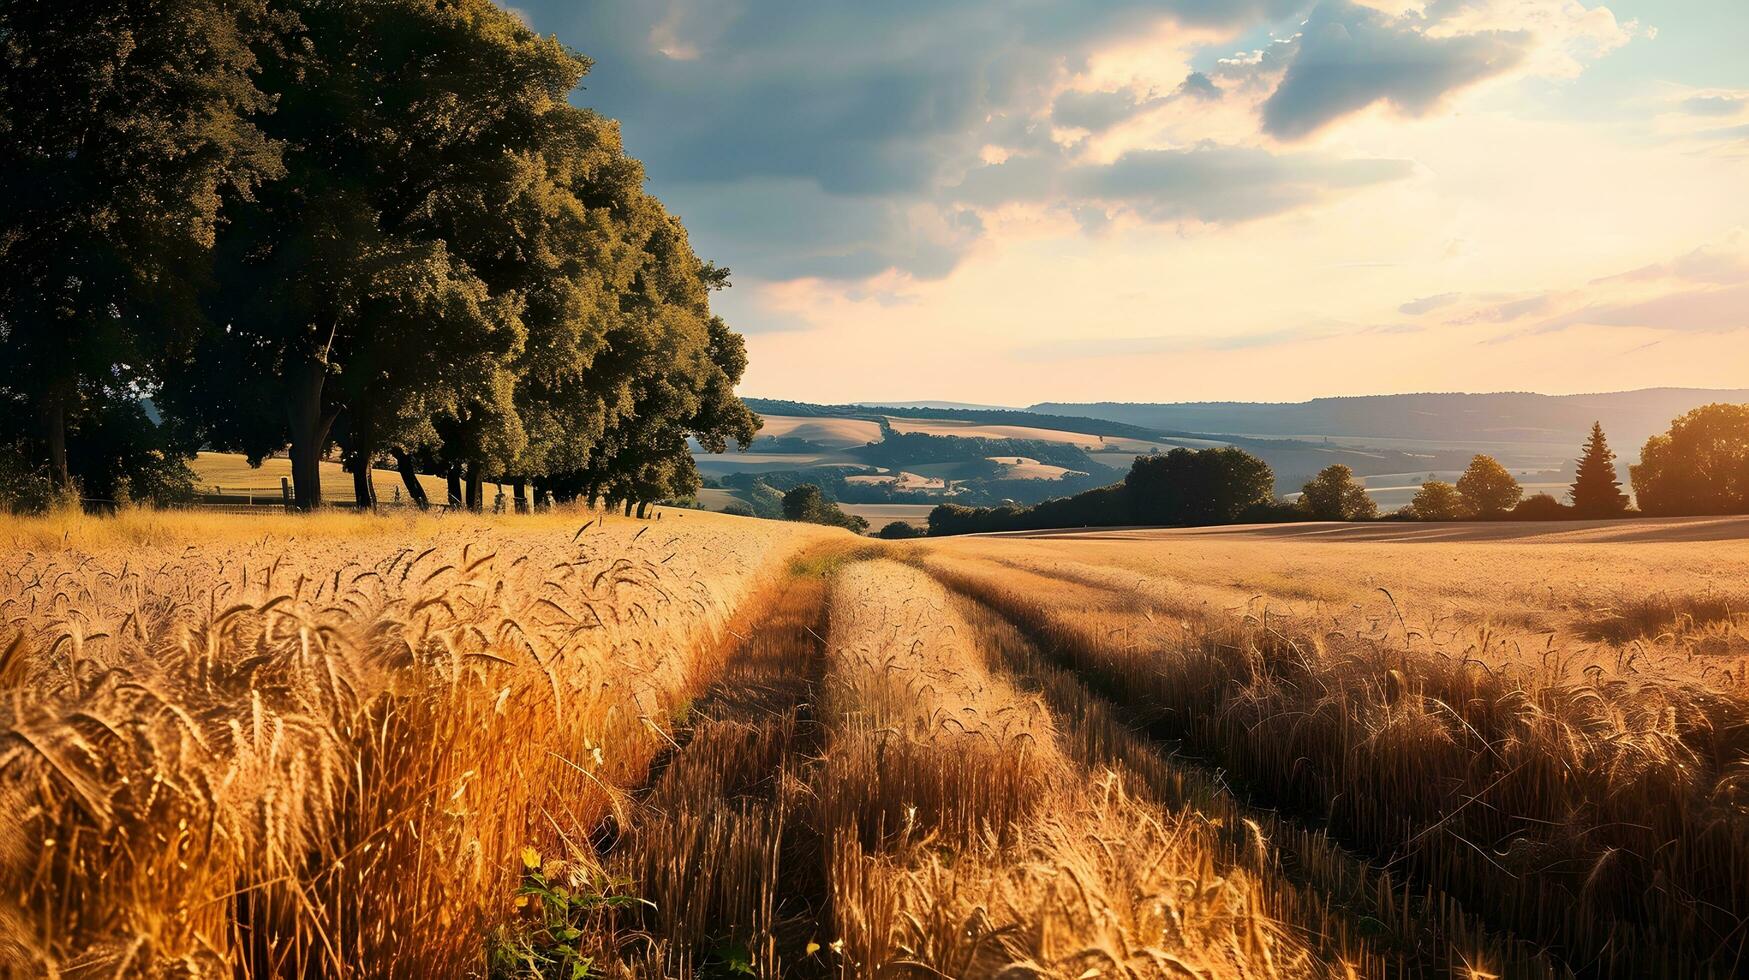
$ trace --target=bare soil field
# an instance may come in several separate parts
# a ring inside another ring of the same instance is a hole
[[[883,543],[811,526],[674,511],[658,522],[566,511],[523,517],[229,517],[139,514],[0,523],[0,800],[21,818],[0,830],[0,965],[4,975],[651,977],[1724,977],[1738,973],[1749,914],[1749,520],[1726,519],[1547,525],[1332,526],[1054,532]]]

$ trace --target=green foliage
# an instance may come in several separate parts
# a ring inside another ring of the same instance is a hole
[[[818,486],[810,483],[797,486],[783,495],[782,502],[783,519],[845,528],[859,534],[867,532],[868,522],[864,518],[846,514],[835,503],[825,496]]]
[[[32,464],[21,443],[0,445],[0,511],[24,515],[42,514],[52,509],[61,495],[44,466]]]
[[[1428,481],[1422,485],[1411,501],[1410,512],[1415,519],[1426,521],[1454,521],[1463,519],[1467,514],[1464,500],[1455,486],[1444,481]]]
[[[1346,465],[1337,464],[1327,467],[1303,487],[1299,506],[1317,519],[1339,521],[1371,520],[1378,516],[1377,504],[1367,495],[1363,484],[1354,478],[1352,470]]]
[[[1522,487],[1501,464],[1487,455],[1476,455],[1457,482],[1456,487],[1470,513],[1482,519],[1498,519],[1517,505],[1523,495]]]
[[[250,194],[262,181],[280,174],[278,149],[250,120],[270,104],[257,85],[256,46],[284,21],[260,0],[119,0],[70,8],[27,0],[0,2],[0,338],[6,346],[0,396],[15,396],[32,407],[52,480],[63,487],[69,482],[68,432],[96,407],[154,384],[160,357],[186,340],[186,327],[199,321],[193,301],[224,205]]]
[[[746,492],[755,516],[762,518],[780,520],[785,519],[783,495],[768,484],[756,480]]]
[[[1134,523],[1199,524],[1229,523],[1246,519],[1271,519],[1273,476],[1267,464],[1238,449],[1220,448],[1200,450],[1176,449],[1166,454],[1137,458],[1124,482],[1048,501],[1029,508],[1006,505],[988,509],[952,504],[938,505],[929,515],[930,536],[1080,526],[1115,526]]]
[[[884,526],[878,534],[879,538],[890,540],[902,540],[918,538],[924,536],[925,532],[911,523],[903,521],[893,521]]]
[[[1668,433],[1650,437],[1642,450],[1640,463],[1630,468],[1631,479],[1641,512],[1654,515],[1749,514],[1749,405],[1714,404],[1695,409],[1674,420]]]
[[[470,477],[534,478],[538,491],[640,502],[692,495],[700,485],[687,440],[714,451],[751,442],[761,422],[733,392],[748,362],[742,338],[709,311],[709,292],[728,286],[728,272],[696,257],[679,222],[643,190],[643,167],[623,152],[616,123],[568,102],[590,63],[487,0],[376,0],[367,4],[314,0],[114,0],[76,17],[24,0],[0,0],[0,331],[8,366],[0,401],[29,409],[4,415],[6,437],[42,426],[30,449],[49,458],[51,478],[70,480],[67,440],[89,439],[96,412],[150,393],[184,444],[238,450],[255,459],[290,448],[298,504],[320,504],[319,458],[338,439],[355,473],[386,455],[431,472],[466,463]],[[174,497],[175,471],[136,467],[87,478],[87,494]],[[161,449],[143,431],[137,450]]]
[[[1618,516],[1626,510],[1628,499],[1621,491],[1614,460],[1616,455],[1611,451],[1599,422],[1595,422],[1577,465],[1576,478],[1570,489],[1574,512],[1583,517],[1607,517]]]
[[[874,465],[894,469],[938,463],[984,463],[989,457],[1016,456],[1034,459],[1046,464],[1110,478],[1117,472],[1094,460],[1078,447],[1064,443],[1041,440],[987,438],[896,432],[883,421],[883,439],[849,451],[860,461]]]
[[[1241,450],[1230,447],[1195,450],[1176,448],[1164,454],[1136,457],[1125,480],[1134,522],[1148,524],[1195,525],[1229,523],[1238,519],[1247,509],[1273,500],[1274,475],[1267,463]]]
[[[516,896],[522,915],[495,933],[489,953],[489,976],[495,980],[583,980],[591,975],[595,957],[588,948],[592,926],[611,913],[647,903],[633,895],[631,880],[590,871],[571,885],[550,880],[537,859],[525,857],[526,869]]]
[[[1549,493],[1538,493],[1523,500],[1514,507],[1510,516],[1516,520],[1545,521],[1570,519],[1575,516],[1573,508],[1563,504]]]

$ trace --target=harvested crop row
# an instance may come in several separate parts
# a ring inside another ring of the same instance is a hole
[[[0,947],[31,970],[101,970],[105,975],[182,969],[198,975],[461,975],[482,965],[485,927],[510,915],[523,846],[587,832],[641,779],[675,705],[695,693],[726,618],[799,535],[781,527],[696,518],[659,525],[602,520],[586,513],[495,523],[455,518],[357,523],[349,536],[324,517],[304,542],[296,519],[202,519],[203,540],[81,552],[75,539],[58,548],[14,547],[0,568],[0,690],[0,807],[22,817],[0,831]]]
[[[1169,813],[1130,794],[1118,773],[1081,771],[1063,752],[1061,737],[1048,707],[992,672],[946,592],[925,574],[890,561],[859,564],[842,572],[833,592],[831,655],[823,713],[829,728],[825,759],[815,777],[819,827],[830,829],[825,841],[832,912],[845,972],[864,977],[905,970],[959,977],[993,977],[1012,970],[1028,976],[1308,976],[1329,972],[1271,916],[1256,878],[1243,868],[1217,866],[1212,829],[1195,817]]]
[[[1536,661],[1516,667],[1512,652],[1444,647],[1407,621],[1395,617],[1373,629],[1341,628],[1310,618],[1157,605],[1146,589],[1105,587],[1007,564],[930,556],[925,565],[1067,656],[1075,670],[1120,703],[1143,710],[1158,734],[1181,738],[1235,773],[1261,799],[1326,820],[1337,836],[1488,915],[1491,926],[1553,949],[1572,967],[1605,976],[1700,975],[1729,972],[1747,941],[1737,926],[1749,910],[1749,830],[1741,803],[1749,713],[1740,699],[1707,685],[1588,672],[1573,677]]]

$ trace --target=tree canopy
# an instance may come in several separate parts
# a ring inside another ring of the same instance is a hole
[[[31,368],[4,382],[1,420],[35,415],[42,424],[28,437],[66,485],[66,435],[110,400],[132,404],[150,393],[183,452],[196,444],[261,457],[290,450],[298,506],[320,506],[319,462],[338,441],[368,506],[371,466],[392,456],[416,491],[416,469],[465,475],[471,505],[486,474],[550,492],[644,503],[697,490],[688,440],[716,449],[751,442],[760,420],[733,394],[747,363],[743,340],[709,310],[709,291],[728,286],[729,271],[696,257],[679,222],[643,190],[643,168],[622,149],[617,124],[567,101],[591,66],[583,55],[536,34],[489,0],[389,0],[338,4],[322,0],[118,0],[79,20],[23,0],[0,0],[0,332],[10,362]]]
[[[1476,455],[1457,482],[1456,487],[1470,513],[1482,519],[1497,519],[1513,509],[1523,496],[1522,487],[1500,463],[1486,455]]]
[[[1339,463],[1325,468],[1302,488],[1300,506],[1317,519],[1339,521],[1369,520],[1377,517],[1378,511],[1376,503],[1366,492],[1363,484],[1355,478],[1350,467]]]
[[[1453,484],[1441,481],[1430,481],[1423,484],[1411,501],[1410,510],[1417,519],[1425,521],[1453,521],[1462,519],[1467,514],[1462,496]]]
[[[1631,480],[1641,512],[1657,515],[1749,514],[1749,405],[1713,404],[1695,409],[1674,420],[1669,432],[1651,437],[1642,448],[1640,463],[1629,468]]]

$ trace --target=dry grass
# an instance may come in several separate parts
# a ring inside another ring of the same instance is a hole
[[[457,976],[480,971],[486,926],[510,915],[522,847],[578,852],[603,815],[625,806],[622,789],[640,782],[675,708],[701,686],[707,652],[733,609],[801,531],[710,517],[652,525],[569,514],[494,524],[470,519],[234,518],[134,515],[106,523],[12,524],[1,580],[0,806],[19,817],[0,830],[1,929],[24,973]]]

